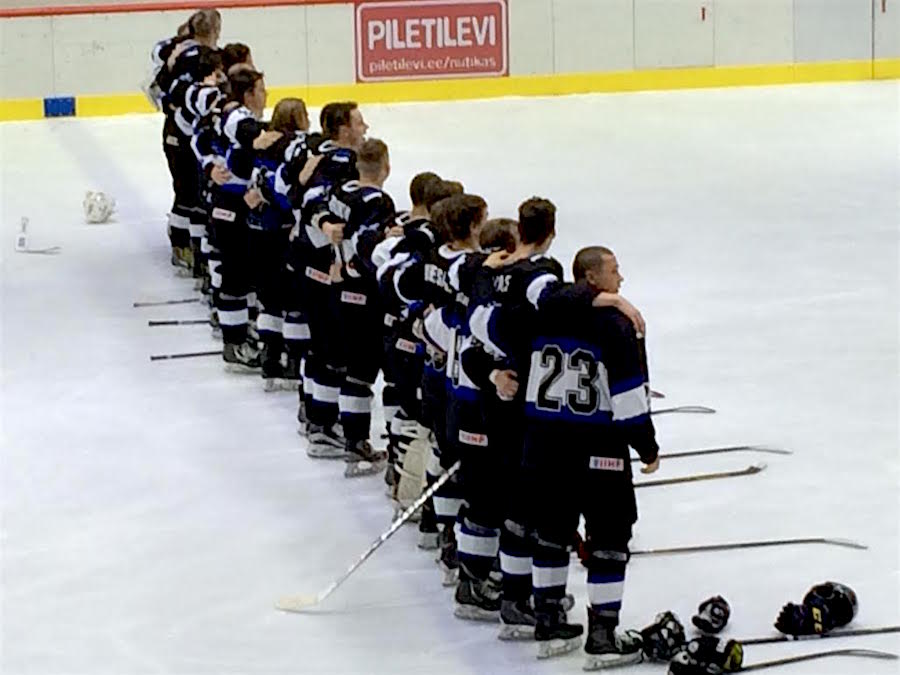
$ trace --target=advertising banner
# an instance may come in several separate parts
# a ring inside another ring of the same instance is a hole
[[[372,2],[360,2],[356,7],[356,74],[358,82],[422,79],[502,76],[508,74],[508,40],[506,0],[391,0]]]

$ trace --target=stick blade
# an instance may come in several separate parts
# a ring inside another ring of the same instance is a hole
[[[875,650],[867,649],[850,649],[846,650],[841,650],[842,655],[873,658],[888,660],[896,660],[899,658],[897,654]]]
[[[841,538],[827,538],[822,541],[829,544],[860,550],[868,550],[868,546],[852,540]]]
[[[319,596],[314,594],[300,594],[296,595],[282,597],[275,604],[276,609],[287,612],[301,613],[317,605],[320,601]]]
[[[764,453],[782,455],[790,455],[794,454],[792,450],[783,449],[766,445],[752,445],[747,447],[748,451],[760,452]]]
[[[755,474],[759,473],[763,471],[767,468],[767,464],[763,462],[759,462],[748,466],[747,473],[751,474]]]

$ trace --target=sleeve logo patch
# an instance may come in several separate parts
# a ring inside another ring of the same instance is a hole
[[[488,447],[488,435],[469,432],[460,429],[458,436],[459,436],[459,441],[465,444],[481,447]]]
[[[307,265],[305,272],[306,277],[323,284],[327,285],[331,285],[331,279],[328,273],[323,272]]]
[[[620,458],[600,457],[591,457],[589,465],[590,469],[608,471],[624,471],[624,460]]]
[[[417,347],[416,343],[405,339],[399,338],[396,342],[395,346],[398,350],[412,354],[417,354]]]
[[[236,218],[236,213],[229,210],[217,207],[212,210],[212,217],[218,220],[229,222],[234,222]]]
[[[356,305],[366,305],[367,299],[366,295],[347,291],[343,291],[341,294],[341,302]]]

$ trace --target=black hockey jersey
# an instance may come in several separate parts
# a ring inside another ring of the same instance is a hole
[[[332,191],[327,202],[322,204],[320,212],[313,217],[313,224],[320,227],[327,222],[345,223],[343,248],[346,260],[352,267],[351,271],[374,279],[376,270],[372,260],[372,253],[375,247],[384,237],[384,230],[395,222],[396,210],[392,198],[378,187],[361,185],[358,180],[352,180],[335,187]]]
[[[549,304],[536,312],[530,344],[530,364],[525,396],[526,431],[523,461],[526,466],[537,471],[551,471],[568,457],[588,471],[630,476],[629,446],[635,449],[646,464],[657,457],[658,448],[650,415],[649,385],[644,374],[638,340],[631,322],[615,309],[586,307],[580,311],[574,310],[572,304]]]
[[[469,324],[472,335],[482,344],[487,352],[514,370],[524,369],[523,359],[527,359],[527,337],[533,317],[547,291],[562,283],[563,271],[559,262],[547,255],[536,255],[500,268],[482,268],[475,279],[469,318]]]

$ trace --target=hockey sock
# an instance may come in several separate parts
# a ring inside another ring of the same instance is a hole
[[[368,440],[370,434],[372,398],[372,384],[348,375],[342,381],[338,401],[341,422],[345,437],[350,441]]]
[[[453,528],[463,502],[461,486],[456,479],[456,473],[451,479],[437,490],[433,496],[433,502],[436,519],[439,524],[448,527]]]
[[[301,312],[293,311],[289,311],[285,313],[282,325],[285,348],[288,354],[298,358],[305,354],[308,350],[311,336],[309,326],[305,317]]]
[[[259,312],[258,298],[256,291],[252,291],[247,294],[248,322],[256,322]]]
[[[587,590],[590,607],[600,619],[612,626],[618,625],[619,614],[622,604],[624,589],[625,572],[629,554],[621,551],[609,550],[594,550],[588,559]]]
[[[467,518],[463,517],[458,524],[457,534],[457,546],[459,562],[464,574],[475,580],[482,581],[487,580],[497,554],[499,546],[499,529],[481,526]]]
[[[382,392],[382,405],[386,431],[391,439],[391,445],[395,445],[395,439],[391,436],[392,426],[392,421],[400,409],[398,392],[396,386],[390,382],[385,382]]]
[[[502,587],[503,599],[513,601],[527,600],[532,592],[532,545],[523,526],[508,519],[500,530],[500,563],[502,574]]]
[[[335,370],[317,361],[312,368],[313,372],[309,373],[311,362],[307,363],[307,376],[308,380],[306,389],[311,394],[307,408],[307,415],[311,424],[329,429],[334,425],[338,418],[338,401],[340,393],[340,376]]]
[[[220,292],[218,296],[218,310],[219,322],[222,329],[223,341],[230,344],[240,344],[246,341],[248,320],[247,295],[236,296]]]
[[[282,341],[284,321],[280,312],[276,313],[270,313],[264,306],[258,314],[257,323],[257,329],[261,340],[267,343],[277,341],[280,345]]]
[[[170,242],[173,248],[180,248],[189,246],[190,242],[190,221],[187,215],[180,213],[176,213],[173,211],[168,217],[169,234]]]
[[[536,543],[532,568],[533,590],[536,608],[539,604],[559,603],[565,595],[570,555],[566,547],[539,539]]]

